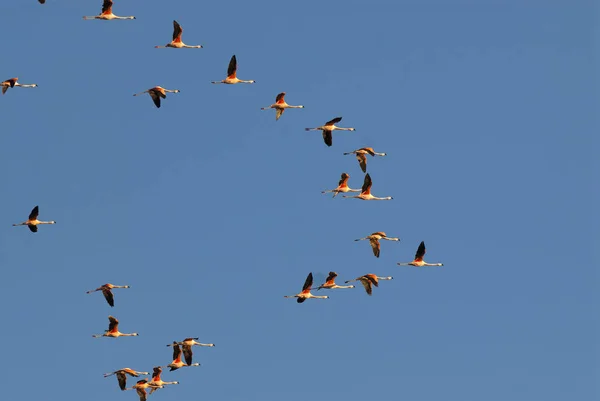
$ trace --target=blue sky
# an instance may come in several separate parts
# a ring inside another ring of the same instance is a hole
[[[18,76],[21,83],[39,83],[36,89],[14,88],[0,98],[2,121],[0,151],[3,203],[0,255],[4,284],[0,299],[5,307],[0,353],[3,394],[11,400],[136,400],[134,392],[119,392],[115,378],[104,379],[101,374],[124,367],[145,371],[172,361],[168,343],[192,335],[217,346],[194,350],[201,366],[164,374],[162,379],[182,382],[150,396],[158,400],[467,401],[591,400],[598,397],[597,288],[597,200],[597,74],[597,7],[590,1],[411,1],[287,2],[147,1],[115,0],[114,13],[137,16],[135,21],[83,21],[81,16],[99,14],[102,1],[48,0],[43,6],[32,0],[4,3],[0,35],[3,39],[2,80]],[[321,277],[331,270],[339,272],[339,282],[368,273],[395,276],[367,296],[361,288],[328,292],[329,300],[310,300],[301,305],[282,296],[298,293],[309,271]],[[395,197],[391,202],[371,202],[321,195],[322,190],[334,188],[342,172],[350,173],[350,187],[361,187],[363,175],[354,157],[342,154],[367,145],[389,156],[368,160],[374,195]],[[334,132],[332,148],[325,146],[319,132],[304,132],[337,116],[356,132]],[[352,241],[376,230],[401,238],[401,243],[384,242],[379,260],[373,256],[367,242]],[[35,204],[40,206],[40,219],[58,221],[35,234],[10,224],[23,221]],[[205,45],[203,49],[153,49],[170,41],[173,18],[183,26],[185,43]],[[445,263],[443,268],[398,267],[395,262],[411,260],[421,240],[427,244],[427,261]],[[210,85],[224,78],[231,54],[238,56],[238,78],[257,80],[255,85]],[[276,123],[273,110],[259,111],[284,90],[288,103],[306,105],[303,110],[288,110]],[[107,327],[109,313],[120,319],[120,331],[141,333],[137,338],[92,339]],[[155,109],[149,96],[131,96],[156,85],[179,90]],[[115,308],[110,308],[99,293],[84,293],[106,282],[133,287],[115,291]]]

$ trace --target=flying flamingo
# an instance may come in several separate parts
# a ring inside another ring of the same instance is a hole
[[[102,291],[103,294],[106,300],[111,307],[114,307],[114,297],[112,292],[111,289],[116,288],[130,288],[130,286],[128,285],[121,286],[108,283],[94,290],[87,291],[86,293],[89,294],[98,291]]]
[[[311,131],[315,130],[318,131],[322,131],[324,141],[327,146],[332,146],[332,131],[336,130],[347,131],[355,131],[355,128],[343,128],[335,126],[335,124],[341,121],[343,117],[337,117],[327,122],[322,126],[314,128],[305,128],[306,131]]]
[[[173,347],[173,362],[166,366],[170,368],[170,371],[174,371],[182,367],[201,366],[200,365],[199,363],[187,364],[181,360],[182,351],[179,345],[176,341],[174,341],[171,346]]]
[[[355,288],[355,286],[353,285],[345,286],[341,285],[337,285],[335,282],[335,278],[339,275],[335,272],[331,271],[326,279],[326,282],[318,287],[317,290],[324,289],[336,289],[351,288]]]
[[[175,343],[181,345],[183,350],[184,358],[187,365],[192,365],[193,355],[192,347],[195,345],[202,346],[210,347],[214,347],[216,345],[212,343],[203,344],[197,341],[200,338],[187,338],[180,342]],[[172,346],[175,344],[169,344],[166,346]]]
[[[408,263],[396,263],[399,265],[403,266],[407,266],[409,265],[418,267],[427,266],[443,266],[443,263],[426,263],[423,259],[426,252],[424,241],[422,241],[419,246],[416,252],[415,257],[413,261]]]
[[[130,388],[126,388],[126,390],[133,390],[135,389],[139,397],[140,401],[146,401],[147,399],[147,395],[146,388],[150,387],[152,386],[148,383],[148,379],[143,379],[138,381],[137,381],[135,385],[134,386]],[[158,388],[164,388],[161,386],[162,387],[155,386],[157,387],[153,387],[153,389]]]
[[[325,299],[330,298],[327,296],[316,296],[311,294],[310,292],[313,282],[313,276],[311,271],[307,277],[302,289],[302,292],[298,294],[289,296],[283,296],[286,298],[297,298],[297,303],[303,303],[305,300],[310,298]]]
[[[233,55],[230,60],[229,67],[228,65],[227,75],[226,79],[219,81],[212,81],[213,84],[221,84],[219,83],[228,84],[246,83],[251,84],[256,82],[253,80],[244,80],[238,79],[236,75],[237,67],[237,62],[236,57],[237,56]]]
[[[386,153],[380,153],[376,152],[370,147],[366,147],[350,152],[345,152],[344,155],[355,154],[360,166],[362,171],[366,173],[367,165],[367,159],[366,155],[368,154],[372,156],[386,156]]]
[[[368,295],[372,295],[372,286],[378,287],[378,280],[392,280],[394,277],[381,277],[374,274],[367,274],[362,276],[355,279],[344,282],[347,283],[354,281],[360,281],[365,289]]]
[[[119,322],[117,319],[112,316],[108,316],[109,322],[109,328],[102,334],[96,334],[92,336],[95,338],[106,337],[110,337],[117,338],[121,336],[137,336],[140,334],[136,333],[132,333],[128,334],[124,333],[120,333],[118,330],[118,326]]]
[[[187,45],[182,42],[181,38],[183,30],[177,21],[174,20],[173,23],[174,28],[172,41],[164,46],[155,46],[155,48],[170,48],[168,47],[175,48],[202,48],[202,45]]]
[[[34,233],[38,231],[37,225],[44,224],[54,224],[57,222],[53,221],[39,221],[37,218],[39,214],[39,207],[35,206],[30,213],[30,214],[27,221],[21,223],[15,224],[12,225],[15,226],[27,225],[30,230],[30,231],[35,232]]]
[[[336,197],[338,193],[343,192],[343,193],[350,192],[361,192],[361,190],[359,189],[352,189],[348,187],[347,182],[350,176],[346,173],[342,173],[341,178],[338,184],[338,187],[332,190],[326,190],[321,192],[322,194],[332,192],[334,193],[333,198],[335,198]]]
[[[380,253],[380,244],[379,240],[400,241],[400,238],[391,237],[387,237],[385,232],[375,232],[370,235],[366,237],[354,240],[357,241],[365,240],[369,239],[374,255],[379,259]]]
[[[156,86],[152,88],[143,92],[137,93],[132,96],[138,96],[147,93],[150,95],[156,107],[159,108],[161,107],[161,98],[166,99],[166,92],[173,93],[178,93],[181,91],[177,89],[173,90],[163,88],[159,86]]]
[[[343,195],[344,198],[356,198],[364,200],[390,200],[394,199],[390,196],[379,198],[381,197],[376,197],[371,194],[371,190],[372,182],[370,175],[367,173],[364,179],[364,182],[362,187],[362,191],[359,195],[351,196]]]
[[[10,86],[10,88],[18,87],[29,88],[33,88],[39,86],[36,84],[22,84],[18,83],[18,77],[17,77],[6,80],[0,83],[0,85],[2,88],[2,94],[4,95]]]
[[[103,0],[102,12],[96,16],[84,16],[83,19],[86,20],[96,19],[103,20],[111,20],[115,19],[124,20],[136,19],[136,16],[127,16],[123,17],[114,15],[112,11],[113,0]]]
[[[267,110],[271,108],[277,109],[276,110],[276,121],[278,120],[287,108],[304,108],[304,106],[302,105],[292,106],[294,105],[288,105],[285,101],[285,96],[286,92],[280,92],[276,97],[276,103],[273,104],[267,107],[260,108],[262,109],[260,110]]]
[[[134,377],[139,377],[139,375],[148,375],[148,372],[140,372],[133,370],[129,368],[124,368],[113,372],[104,374],[105,378],[112,375],[116,375],[118,380],[119,386],[121,390],[126,390],[126,385],[127,375]]]
[[[153,368],[152,380],[149,382],[150,388],[151,386],[150,394],[151,394],[159,388],[164,388],[162,387],[166,385],[179,384],[179,382],[177,381],[165,382],[161,380],[162,367],[158,366]]]

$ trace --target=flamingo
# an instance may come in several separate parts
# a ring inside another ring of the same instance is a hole
[[[327,122],[322,126],[314,128],[305,128],[306,131],[311,131],[315,130],[318,131],[322,131],[324,141],[327,146],[332,146],[332,133],[334,130],[347,131],[355,131],[355,128],[341,128],[334,125],[342,120],[342,117],[337,117]]]
[[[86,20],[96,19],[103,20],[111,20],[115,19],[122,20],[127,20],[136,19],[136,16],[117,16],[113,14],[112,9],[113,4],[113,0],[103,0],[102,12],[96,16],[84,16],[83,19]]]
[[[363,182],[362,190],[360,194],[355,196],[349,196],[343,195],[344,198],[356,198],[364,200],[390,200],[394,199],[390,196],[384,197],[376,197],[371,194],[371,190],[372,182],[370,175],[367,173],[364,179],[364,184]]]
[[[181,91],[177,89],[173,90],[163,88],[159,86],[154,87],[147,90],[133,95],[134,96],[138,96],[147,93],[150,95],[156,107],[159,108],[161,107],[161,98],[166,99],[166,92],[173,93],[178,93]]]
[[[424,256],[426,252],[424,241],[422,241],[419,246],[416,252],[415,257],[413,261],[408,263],[396,263],[399,265],[403,266],[407,266],[409,265],[418,267],[427,266],[443,266],[443,263],[426,263],[423,259]]]
[[[39,221],[37,218],[39,214],[39,207],[35,206],[30,213],[27,221],[21,223],[15,224],[12,225],[15,226],[27,225],[31,232],[32,230],[35,234],[38,230],[37,226],[41,224],[54,224],[57,222],[53,221]]]
[[[38,84],[22,84],[18,83],[18,77],[17,77],[6,80],[0,83],[0,85],[2,88],[2,94],[4,95],[10,86],[10,88],[18,87],[29,88],[33,88],[38,86]]]
[[[212,343],[203,344],[197,341],[200,338],[186,338],[181,342],[177,342],[177,344],[182,346],[182,349],[186,363],[191,366],[193,358],[193,353],[192,348],[194,345],[210,347],[214,347],[216,345]],[[173,346],[173,344],[169,344],[166,346]]]
[[[361,168],[364,173],[366,173],[367,163],[367,159],[366,155],[368,154],[372,156],[386,156],[386,153],[380,153],[376,152],[370,147],[366,147],[350,152],[345,152],[344,155],[355,154]]]
[[[122,333],[118,331],[118,327],[119,321],[115,318],[112,316],[108,316],[109,322],[109,328],[102,334],[96,334],[92,336],[95,338],[106,337],[110,337],[117,338],[123,336],[137,336],[140,334],[136,333]]]
[[[127,375],[134,377],[139,377],[139,375],[148,375],[148,372],[140,372],[133,370],[129,368],[124,368],[113,372],[104,374],[105,378],[112,375],[116,375],[118,380],[119,386],[122,391],[126,390],[126,385]]]
[[[175,48],[202,48],[202,45],[187,45],[182,42],[181,38],[183,30],[182,28],[176,20],[174,20],[173,23],[174,28],[172,41],[164,46],[155,46],[155,48],[170,48],[168,47]]]
[[[350,176],[346,173],[342,173],[341,178],[336,189],[323,191],[320,193],[327,193],[332,192],[334,193],[333,198],[335,198],[336,197],[338,193],[343,192],[343,193],[350,192],[361,192],[361,190],[359,189],[352,189],[348,187],[347,182]]]
[[[94,290],[87,291],[86,293],[89,294],[98,291],[102,291],[103,294],[106,300],[111,307],[114,307],[114,298],[113,294],[111,290],[114,288],[130,288],[130,286],[128,285],[121,286],[108,283],[98,287],[98,288]]]
[[[354,281],[360,281],[365,289],[368,295],[371,296],[372,294],[372,286],[378,287],[379,280],[392,280],[394,277],[381,277],[374,274],[367,274],[362,276],[355,279],[344,282],[347,283]]]
[[[176,341],[174,341],[171,346],[173,347],[173,362],[166,366],[170,368],[170,371],[174,371],[182,367],[201,366],[200,365],[199,363],[187,364],[181,360],[182,351],[179,345]]]
[[[366,237],[358,239],[355,239],[355,241],[367,240],[368,239],[372,248],[374,255],[379,259],[380,253],[380,244],[379,240],[400,241],[400,238],[391,237],[387,237],[385,232],[375,232],[370,235]]]
[[[353,285],[345,286],[341,285],[337,285],[335,282],[335,278],[339,275],[335,272],[331,271],[326,279],[326,282],[318,287],[317,290],[324,289],[336,289],[351,288],[355,288],[355,286]]]
[[[162,367],[158,366],[153,368],[152,380],[149,382],[150,388],[151,386],[150,394],[151,394],[159,388],[164,388],[162,387],[166,385],[179,384],[179,382],[177,381],[165,382],[161,380]]]
[[[236,75],[237,67],[237,62],[236,57],[237,56],[233,55],[230,60],[229,67],[228,65],[227,75],[226,79],[219,81],[212,81],[212,84],[221,84],[219,83],[228,84],[246,83],[251,84],[257,82],[253,80],[244,80],[238,79]]]
[[[296,295],[284,296],[286,298],[297,298],[297,303],[303,303],[305,300],[310,298],[325,299],[330,298],[327,296],[316,296],[311,294],[310,292],[313,282],[313,276],[311,271],[307,277],[302,289],[302,292]]]
[[[294,105],[288,105],[285,101],[285,96],[286,92],[280,92],[276,97],[276,102],[270,106],[261,108],[261,110],[267,110],[271,108],[277,109],[276,110],[276,121],[278,120],[287,108],[304,108],[304,106],[302,105],[292,106]]]
[[[138,381],[137,381],[135,385],[134,386],[130,388],[126,388],[126,390],[133,390],[135,389],[139,397],[140,401],[146,401],[147,399],[147,395],[146,388],[150,387],[152,386],[148,383],[148,379],[143,379]],[[162,386],[158,387],[158,386],[154,387],[153,388],[153,389],[158,388],[163,388]]]

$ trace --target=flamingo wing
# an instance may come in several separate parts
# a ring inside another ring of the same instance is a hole
[[[356,157],[363,172],[366,173],[367,165],[367,158],[365,154],[361,153],[356,153]]]
[[[28,227],[30,230],[30,231],[35,233],[38,232],[38,227],[35,225],[28,225]]]
[[[108,330],[109,332],[116,331],[118,328],[119,321],[115,318],[112,316],[110,316],[108,317],[109,321],[109,328]]]
[[[371,238],[370,240],[370,244],[372,248],[374,256],[375,255],[378,259],[380,255],[380,243],[378,239],[376,238]]]
[[[303,303],[306,299],[307,298],[297,298],[297,303]]]
[[[121,390],[125,390],[126,388],[126,380],[127,380],[125,372],[121,371],[118,371],[116,374],[118,381],[119,386]]]
[[[342,119],[342,117],[337,117],[327,122],[325,125],[333,125],[340,122]]]
[[[102,292],[108,304],[112,307],[114,307],[114,297],[112,292],[108,287],[107,289],[106,287],[102,289]]]
[[[330,273],[329,271],[329,274],[326,279],[326,282],[332,281],[339,275],[335,272],[331,271]]]
[[[276,97],[276,103],[283,103],[286,92],[280,92]]]
[[[278,120],[284,112],[286,110],[282,108],[278,108],[276,111],[276,120]]]
[[[184,344],[182,348],[183,348],[183,353],[185,361],[187,365],[192,365],[193,355],[192,347],[190,345]]]
[[[159,366],[153,368],[152,379],[153,379],[158,376],[159,378],[162,372],[162,368]]]
[[[368,279],[364,277],[361,277],[359,280],[362,284],[366,291],[368,295],[372,295],[372,282]]]
[[[234,78],[236,77],[237,63],[236,57],[234,54],[231,58],[228,68],[227,72],[228,78]]]
[[[112,13],[113,0],[104,0],[103,3],[102,10],[101,14],[105,14],[105,15],[109,14],[113,14]]]
[[[179,359],[181,355],[181,349],[179,345],[175,342],[173,342],[173,359],[174,361]]]
[[[367,173],[364,179],[364,182],[362,188],[362,193],[366,194],[370,194],[370,190],[372,185],[372,181],[370,175]]]
[[[38,0],[40,4],[45,4],[45,0]]]
[[[302,292],[309,292],[312,286],[313,282],[313,277],[312,272],[310,272],[307,277],[302,289]]]
[[[182,28],[176,20],[174,20],[173,23],[174,28],[173,35],[173,41],[176,42],[181,42],[181,37],[183,30]]]
[[[349,175],[346,173],[342,173],[341,178],[338,184],[338,186],[343,187],[343,186],[347,186],[347,182],[349,178]]]
[[[327,146],[332,146],[332,131],[328,130],[323,130],[322,133],[324,141]]]
[[[166,95],[161,93],[157,91],[151,90],[149,93],[156,107],[159,108],[161,107],[161,97],[166,98]]]
[[[6,84],[2,83],[4,84],[2,87],[2,94],[4,95],[6,92],[9,86],[10,85]]]
[[[378,287],[378,279],[376,275],[372,274],[368,274],[364,276],[362,276],[368,279],[375,287]]]
[[[140,401],[146,401],[147,399],[147,393],[145,388],[140,388],[139,386],[136,390],[136,391],[139,396]]]
[[[39,207],[37,206],[35,206],[30,213],[28,218],[31,222],[31,220],[36,220],[39,214]]]
[[[369,155],[374,156],[375,156],[375,152],[374,152],[373,148],[367,147],[359,149],[361,150],[368,153]]]
[[[419,246],[415,255],[415,261],[422,261],[424,256],[426,252],[424,241],[422,241]]]

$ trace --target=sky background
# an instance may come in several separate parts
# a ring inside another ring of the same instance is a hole
[[[99,14],[102,1],[61,0],[9,0],[2,3],[2,80],[18,76],[21,83],[39,83],[36,89],[13,88],[1,97],[0,169],[2,201],[0,232],[3,320],[0,333],[0,372],[3,398],[13,400],[138,400],[134,392],[120,392],[115,377],[104,379],[101,374],[126,367],[144,371],[172,362],[169,343],[189,336],[217,344],[215,348],[195,348],[195,359],[203,366],[164,373],[162,379],[182,382],[153,394],[150,400],[284,401],[518,401],[591,400],[599,397],[598,340],[598,208],[598,119],[598,6],[592,1],[318,1],[288,2],[115,0],[114,13],[138,17],[133,21],[83,21],[82,16]],[[282,297],[298,293],[309,271],[321,279],[331,270],[338,272],[338,283],[368,273],[394,277],[367,296],[362,288],[325,292],[331,299],[299,303]],[[360,189],[364,177],[354,156],[342,154],[367,145],[389,156],[367,160],[375,196],[394,196],[389,202],[368,202],[320,194],[322,190],[335,188],[342,172],[350,173],[349,186]],[[332,148],[324,145],[320,132],[304,132],[337,116],[356,132],[334,132]],[[238,78],[257,80],[255,85],[210,85],[211,81],[224,79],[231,55],[238,58]],[[36,233],[10,224],[24,221],[35,204],[40,206],[40,219],[58,221]],[[427,262],[444,262],[443,268],[399,267],[395,263],[411,261],[420,241],[427,244]],[[377,230],[402,239],[399,243],[383,241],[380,259],[374,257],[367,241],[353,242]],[[173,18],[183,26],[183,41],[204,49],[153,49],[171,41]],[[284,90],[289,104],[306,106],[301,110],[287,110],[278,122],[274,110],[259,111]],[[121,332],[139,332],[138,338],[91,338],[107,328],[110,313],[119,319]],[[156,109],[149,96],[131,96],[156,85],[179,90]],[[115,291],[115,307],[110,309],[100,293],[84,293],[108,282],[132,288]]]

